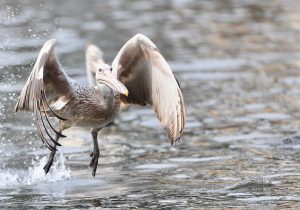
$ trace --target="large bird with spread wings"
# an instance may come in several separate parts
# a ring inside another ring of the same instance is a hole
[[[185,123],[185,108],[182,93],[179,85],[170,67],[151,40],[142,34],[137,34],[128,41],[121,49],[113,61],[111,66],[104,63],[100,49],[93,45],[88,46],[86,53],[87,71],[89,82],[94,86],[82,86],[68,76],[60,65],[54,50],[56,44],[56,40],[50,40],[45,43],[41,50],[31,73],[23,89],[15,107],[15,111],[26,110],[32,111],[35,116],[37,131],[42,141],[51,151],[47,164],[43,167],[47,174],[53,162],[57,146],[62,146],[58,143],[59,137],[65,137],[62,133],[63,130],[71,127],[88,127],[92,129],[91,132],[93,139],[94,148],[91,154],[92,159],[89,165],[93,168],[92,175],[95,176],[100,152],[97,139],[98,133],[104,126],[113,121],[119,111],[121,102],[128,104],[138,104],[144,106],[148,104],[152,105],[161,124],[165,130],[172,144],[177,141],[181,137]],[[59,119],[58,128],[54,128],[48,117],[55,117]],[[92,72],[96,73],[94,78]]]

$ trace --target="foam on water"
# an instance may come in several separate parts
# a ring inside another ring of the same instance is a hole
[[[57,181],[65,180],[70,178],[70,169],[65,166],[65,162],[66,160],[63,155],[64,154],[59,154],[59,155],[58,159],[54,162],[48,174],[46,176],[43,168],[44,166],[47,162],[47,157],[44,157],[38,160],[33,160],[33,166],[28,168],[28,171],[22,173],[18,173],[10,171],[5,171],[1,170],[0,173],[0,188],[4,188],[13,186],[28,185],[34,185],[40,183],[59,182]]]

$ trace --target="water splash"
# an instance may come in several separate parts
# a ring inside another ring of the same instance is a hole
[[[15,174],[13,174],[10,172],[8,172],[0,171],[0,188],[3,188],[9,186],[16,185],[16,183],[19,183],[19,176]]]
[[[25,183],[29,184],[29,185],[41,182],[56,182],[61,180],[65,180],[70,178],[70,169],[65,166],[65,159],[62,153],[60,153],[59,156],[58,160],[54,162],[52,167],[48,174],[46,176],[43,168],[44,166],[47,162],[47,157],[42,157],[37,164],[33,164],[34,166],[29,168],[28,170],[29,172],[29,176]]]
[[[54,162],[51,169],[47,175],[46,176],[43,167],[47,161],[47,157],[44,157],[40,159],[32,161],[33,166],[29,167],[28,171],[24,172],[21,174],[15,173],[11,171],[6,171],[0,170],[0,188],[3,188],[11,186],[30,185],[34,185],[39,183],[43,183],[56,182],[69,179],[71,177],[70,173],[70,169],[65,166],[65,162],[66,160],[63,155],[64,154],[59,154],[59,155],[58,159]]]

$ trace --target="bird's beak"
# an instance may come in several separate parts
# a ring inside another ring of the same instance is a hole
[[[128,96],[128,90],[113,74],[109,71],[105,72],[105,73],[98,76],[98,82],[106,84],[107,86],[116,91],[126,96]]]

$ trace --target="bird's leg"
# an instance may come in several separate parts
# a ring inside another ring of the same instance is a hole
[[[96,129],[94,127],[91,133],[93,138],[93,143],[94,147],[93,151],[90,155],[91,158],[92,156],[92,159],[90,163],[90,167],[93,167],[92,174],[95,177],[96,172],[98,163],[98,159],[99,159],[100,152],[97,139],[98,131],[101,129]]]
[[[48,158],[48,160],[46,164],[43,168],[46,174],[48,173],[53,163],[54,157],[56,153],[56,145],[54,145],[55,150],[52,150]],[[59,134],[56,134],[55,137],[55,141],[58,142],[59,136]]]

